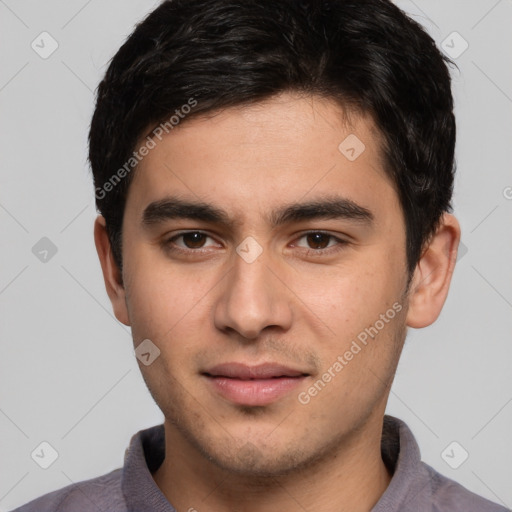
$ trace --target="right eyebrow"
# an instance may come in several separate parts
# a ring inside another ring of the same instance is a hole
[[[168,197],[161,200],[150,203],[145,209],[142,216],[142,224],[149,226],[168,220],[177,219],[190,219],[203,221],[228,227],[233,227],[236,223],[230,218],[226,212],[208,203],[187,201],[174,197]]]

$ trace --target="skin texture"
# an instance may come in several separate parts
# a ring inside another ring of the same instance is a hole
[[[140,163],[128,193],[123,226],[123,276],[114,264],[102,216],[95,223],[95,239],[107,290],[118,320],[132,327],[134,346],[148,338],[160,349],[160,356],[149,366],[138,364],[153,397],[165,415],[166,453],[171,454],[153,476],[158,486],[177,510],[220,511],[264,511],[277,510],[368,511],[377,502],[392,478],[381,459],[380,441],[385,405],[408,327],[420,328],[435,322],[446,300],[461,231],[455,218],[447,213],[418,264],[407,294],[407,281],[404,218],[394,186],[383,170],[379,133],[370,118],[347,112],[331,100],[285,93],[264,102],[185,121],[162,140]],[[256,407],[234,404],[217,393],[202,373],[211,367],[224,362],[242,362],[249,365],[275,361],[308,374],[296,389],[268,405]],[[343,196],[373,213],[372,223],[339,218],[304,220],[273,227],[266,218],[272,210],[294,203],[334,196]],[[171,195],[192,201],[204,201],[224,210],[237,223],[228,227],[190,219],[176,219],[144,226],[141,213],[151,203]],[[374,325],[395,303],[401,310],[338,371],[332,369],[362,331]],[[337,147],[351,133],[365,144],[365,150],[352,162]],[[263,252],[250,264],[235,251],[248,236],[255,239]],[[297,399],[331,368],[331,380],[305,404]],[[168,240],[183,230],[200,231],[208,235],[197,241],[192,237]],[[321,231],[345,241],[340,246],[335,238],[309,239],[308,231]]]

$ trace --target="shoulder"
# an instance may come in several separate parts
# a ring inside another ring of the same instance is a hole
[[[13,512],[97,512],[99,510],[109,510],[109,512],[125,512],[127,509],[121,488],[121,481],[122,469],[120,468],[99,477],[75,483],[42,496],[12,511]]]
[[[432,488],[433,505],[432,510],[436,512],[509,512],[509,510],[502,506],[492,502],[470,491],[458,483],[439,473],[426,463],[421,463],[429,474]]]

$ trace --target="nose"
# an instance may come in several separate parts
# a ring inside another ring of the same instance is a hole
[[[277,265],[264,251],[254,261],[250,262],[237,254],[234,257],[234,266],[223,281],[224,285],[220,292],[219,299],[216,304],[214,315],[215,326],[220,330],[227,332],[234,331],[244,338],[250,340],[257,339],[265,328],[273,328],[285,331],[291,327],[292,319],[292,293],[286,286],[284,276],[284,267]]]

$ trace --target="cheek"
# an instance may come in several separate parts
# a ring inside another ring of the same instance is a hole
[[[325,394],[319,402],[326,403],[335,397],[336,401],[342,398],[356,400],[359,395],[367,396],[370,401],[381,392],[382,385],[393,372],[398,356],[403,327],[405,306],[400,303],[402,289],[400,284],[404,278],[397,264],[387,260],[383,257],[369,261],[360,267],[351,267],[350,272],[339,269],[324,280],[325,285],[322,294],[316,293],[309,296],[315,304],[314,312],[329,326],[329,336],[324,339],[318,339],[316,348],[322,360],[321,371],[337,375],[329,386],[331,391]],[[332,378],[326,374],[326,380]]]
[[[169,334],[188,322],[197,313],[196,309],[200,308],[201,300],[208,288],[205,280],[200,280],[191,273],[149,260],[142,264],[140,259],[137,266],[130,267],[128,260],[126,269],[131,278],[126,286],[127,301],[134,339],[145,337],[165,340]]]
[[[321,272],[296,273],[291,286],[297,293],[306,308],[314,312],[331,330],[331,335],[335,335],[340,339],[346,339],[379,319],[379,315],[385,313],[392,304],[400,299],[401,284],[402,277],[394,266],[386,262],[379,264],[369,262],[357,266],[335,267],[327,269]]]

